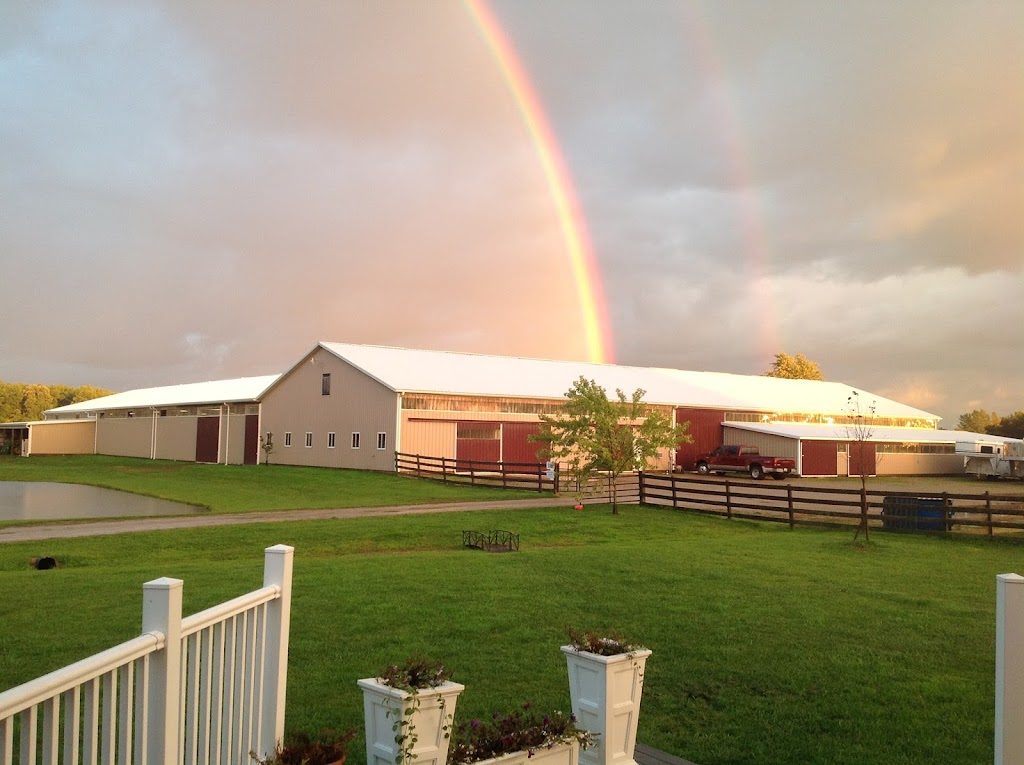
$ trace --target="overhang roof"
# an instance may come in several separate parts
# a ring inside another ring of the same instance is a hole
[[[249,403],[258,402],[266,390],[278,379],[279,375],[262,376],[230,379],[132,390],[48,410],[44,414],[59,414],[153,407],[196,405],[210,405],[226,403]]]
[[[566,392],[580,376],[593,380],[611,393],[617,388],[629,395],[639,387],[645,391],[644,401],[651,404],[774,412],[817,412],[827,414],[843,414],[851,393],[856,391],[864,403],[874,403],[876,415],[911,420],[938,420],[939,416],[839,382],[779,379],[771,377],[604,364],[411,349],[366,345],[322,342],[318,345],[396,392],[476,396],[519,397],[564,400]]]
[[[984,441],[991,443],[1018,442],[1018,439],[962,431],[881,426],[872,425],[865,429],[866,441],[892,443],[923,443],[954,444],[959,441],[964,442]],[[853,441],[859,440],[853,426],[844,424],[819,424],[780,422],[760,423],[738,422],[727,421],[722,426],[754,432],[805,440]]]

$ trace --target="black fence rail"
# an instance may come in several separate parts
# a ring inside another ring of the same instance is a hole
[[[714,479],[655,473],[640,473],[639,482],[640,503],[734,518],[788,523],[791,528],[797,525],[855,525],[861,522],[862,490]],[[973,494],[943,492],[927,497],[914,492],[869,490],[862,493],[868,508],[868,521],[871,528],[945,533],[951,531],[992,535],[998,532],[1024,531],[1024,497],[989,493]]]
[[[555,492],[559,484],[559,473],[557,464],[550,472],[544,464],[485,461],[395,453],[395,468],[397,473],[450,483],[459,483],[512,489]]]

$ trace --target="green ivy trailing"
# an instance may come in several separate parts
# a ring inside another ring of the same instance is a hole
[[[378,675],[377,679],[381,684],[404,691],[410,696],[408,708],[401,714],[402,704],[397,708],[389,705],[385,713],[388,719],[395,718],[391,729],[395,734],[394,740],[398,747],[398,753],[395,758],[396,765],[406,765],[418,756],[413,751],[418,740],[415,724],[413,720],[416,713],[421,707],[420,690],[437,687],[450,680],[451,672],[444,664],[428,659],[413,657],[408,659],[402,664],[392,664],[385,667]],[[442,732],[445,739],[450,737],[452,715],[445,715],[445,700],[439,697],[438,701],[442,716]]]

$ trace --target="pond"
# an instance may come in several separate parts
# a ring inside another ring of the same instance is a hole
[[[16,482],[0,481],[0,521],[13,520],[54,520],[143,516],[177,515],[209,511],[201,507],[119,491],[83,485],[47,482]]]

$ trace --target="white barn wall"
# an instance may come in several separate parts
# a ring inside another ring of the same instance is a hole
[[[131,418],[118,418],[100,417],[97,421],[96,453],[117,456],[125,456],[150,458],[152,449],[152,437],[153,419],[150,415]]]
[[[878,451],[876,455],[876,470],[878,475],[897,475],[960,474],[964,473],[964,456],[953,454],[928,454],[886,453]]]
[[[183,461],[194,461],[196,456],[197,424],[197,416],[177,416],[173,417],[162,417],[157,420],[156,458],[161,459]]]
[[[723,428],[723,443],[728,444],[745,445],[757,447],[760,454],[764,455],[799,460],[799,442],[795,439],[732,428],[726,424]]]
[[[280,464],[337,467],[389,471],[394,469],[395,429],[398,418],[398,394],[322,348],[316,348],[281,379],[264,397],[261,435],[273,432],[274,449],[270,456],[271,464]],[[325,372],[331,374],[331,394],[325,397],[321,392],[322,376]],[[380,431],[386,434],[386,449],[377,449],[377,435]],[[354,431],[360,433],[360,448],[351,448],[351,435]],[[336,436],[336,448],[328,448],[328,435],[332,431]],[[313,445],[309,449],[305,445],[306,432],[312,433]],[[292,446],[284,447],[286,431],[292,434]]]

